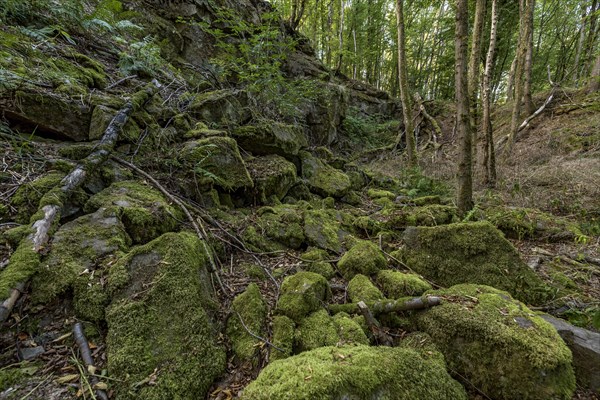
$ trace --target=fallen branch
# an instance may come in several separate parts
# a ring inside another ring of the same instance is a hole
[[[128,162],[113,155],[111,158],[118,163],[127,167],[146,178],[160,191],[169,199],[180,207],[184,212],[187,218],[192,225],[198,237],[201,241],[203,249],[209,260],[210,266],[210,271],[215,277],[220,287],[224,294],[227,293],[218,272],[218,270],[214,260],[213,253],[207,242],[208,236],[201,221],[201,220],[197,223],[184,203],[174,196],[155,179],[150,175],[133,164]]]
[[[90,379],[93,386],[96,386],[98,383],[98,379],[95,374],[96,366],[95,368],[89,345],[84,333],[82,324],[78,321],[73,328],[73,332],[74,338],[80,350],[80,354],[83,361],[86,367],[88,373],[92,375]],[[97,388],[95,390],[96,396],[102,400],[108,400],[108,397],[105,391]]]
[[[366,303],[367,305],[374,315],[386,314],[403,311],[417,310],[424,309],[439,305],[441,301],[440,297],[426,296],[427,297],[403,298],[396,300],[389,300],[372,302]],[[334,314],[344,312],[351,314],[361,312],[358,303],[349,303],[347,304],[335,304],[329,305],[329,310]]]
[[[390,335],[383,331],[379,322],[375,318],[366,303],[362,301],[357,303],[358,309],[365,319],[366,322],[377,343],[384,346],[393,346],[393,340]]]
[[[7,295],[7,300],[3,301],[0,310],[0,323],[5,321],[8,317],[26,283],[39,267],[41,251],[49,241],[51,232],[58,224],[63,210],[72,193],[85,182],[88,172],[103,164],[109,157],[125,124],[136,107],[144,104],[155,92],[157,88],[156,84],[151,84],[135,94],[117,114],[108,125],[101,140],[94,151],[76,165],[72,171],[62,179],[59,185],[47,192],[40,201],[40,207],[34,216],[38,217],[31,225],[32,233],[22,240],[18,247],[11,257],[8,267],[0,274],[0,296]]]
[[[551,93],[543,105],[531,115],[519,126],[518,131],[520,131],[528,127],[531,121],[541,114],[545,109],[552,101],[555,95],[556,90],[556,86],[551,92]]]
[[[425,118],[433,126],[434,132],[430,134],[430,138],[427,143],[423,147],[423,149],[427,148],[427,147],[433,140],[434,146],[438,144],[438,137],[441,137],[443,133],[439,124],[427,111],[424,105],[424,101],[417,91],[414,95],[415,101],[418,105],[420,112]]]

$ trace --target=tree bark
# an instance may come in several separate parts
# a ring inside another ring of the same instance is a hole
[[[533,30],[534,18],[535,0],[528,0],[526,12],[526,28],[527,32],[526,53],[524,65],[524,76],[523,99],[525,114],[528,115],[532,114],[535,108],[532,99],[532,76],[533,54]]]
[[[599,90],[600,88],[600,53],[596,58],[594,67],[590,78],[590,82],[587,89],[589,93],[592,93]]]
[[[432,297],[401,298],[396,300],[390,300],[371,302],[367,302],[366,304],[370,311],[375,315],[386,314],[403,311],[418,310],[440,305],[441,301],[439,297]],[[360,312],[359,303],[349,303],[347,304],[333,304],[329,306],[329,310],[334,314],[345,312],[351,314]]]
[[[460,215],[464,215],[473,208],[472,191],[472,135],[469,114],[469,103],[467,73],[468,22],[468,4],[467,0],[456,0],[456,15],[455,20],[456,24],[455,37],[455,61],[456,125],[459,144],[459,158],[457,178],[458,182],[457,204]]]
[[[470,116],[471,130],[473,134],[473,159],[477,160],[477,127],[478,103],[477,99],[478,95],[480,69],[481,49],[482,36],[485,18],[486,4],[486,0],[476,0],[476,7],[474,23],[472,34],[471,52],[470,54],[468,72],[468,93],[470,104]]]
[[[406,136],[406,142],[409,168],[417,166],[416,146],[414,134],[414,126],[412,118],[412,107],[411,100],[408,89],[408,79],[405,47],[406,43],[403,8],[404,0],[397,0],[396,5],[396,9],[398,36],[398,65],[400,88],[400,94],[403,112],[404,125]],[[397,145],[400,138],[398,134]]]
[[[493,129],[491,121],[491,81],[493,72],[496,47],[498,21],[499,17],[497,0],[492,0],[492,9],[490,35],[490,39],[483,78],[483,94],[482,98],[483,106],[482,127],[483,137],[485,142],[484,153],[484,163],[485,176],[484,181],[489,187],[494,187],[496,182],[495,153],[493,135]]]

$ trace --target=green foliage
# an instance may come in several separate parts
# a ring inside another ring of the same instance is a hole
[[[384,121],[381,116],[373,115],[364,115],[356,107],[350,107],[342,123],[342,128],[346,134],[349,141],[353,144],[359,144],[361,148],[378,147],[388,144],[394,139],[400,127],[399,121]]]
[[[129,51],[120,53],[118,66],[121,72],[126,76],[131,75],[154,76],[167,64],[160,56],[160,48],[151,36],[147,36],[143,40],[132,43],[129,47]]]

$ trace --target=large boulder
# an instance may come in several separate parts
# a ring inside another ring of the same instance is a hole
[[[447,374],[443,358],[436,352],[430,351],[429,354],[408,348],[371,347],[364,346],[323,347],[271,363],[261,373],[243,392],[242,398],[247,400],[270,399],[310,400],[317,399],[377,399],[400,400],[459,400],[467,398],[464,388]]]
[[[581,328],[572,325],[563,320],[555,318],[549,315],[542,315],[542,318],[553,326],[571,350],[573,354],[573,362],[576,374],[578,384],[583,387],[600,392],[600,333],[591,331]]]
[[[341,253],[345,250],[344,241],[352,231],[353,217],[349,214],[339,210],[331,209],[313,209],[304,211],[304,234],[308,244],[319,248],[337,253]]]
[[[242,91],[238,91],[226,89],[197,94],[190,102],[187,111],[196,118],[214,126],[223,127],[233,127],[246,122],[251,118],[247,105],[247,94]]]
[[[121,181],[114,184],[89,199],[84,208],[89,213],[101,207],[112,209],[123,223],[134,243],[145,243],[159,236],[176,228],[183,217],[182,211],[170,204],[160,192],[142,183],[135,181]]]
[[[322,160],[314,156],[308,152],[301,152],[302,176],[306,181],[311,190],[325,197],[333,197],[340,198],[347,194],[351,188],[351,182],[349,178],[344,172],[333,167]]]
[[[303,222],[302,211],[293,205],[279,205],[271,207],[263,207],[258,210],[258,218],[243,232],[243,239],[251,246],[262,251],[269,251],[282,250],[287,247],[288,248],[299,249],[305,241],[305,237],[302,225]]]
[[[338,263],[338,268],[342,274],[346,279],[350,279],[359,273],[367,276],[375,274],[386,267],[387,261],[382,251],[374,244],[368,241],[360,241],[344,254]]]
[[[217,342],[217,332],[212,325],[209,312],[217,307],[211,297],[210,280],[207,273],[208,257],[202,251],[202,243],[195,235],[186,232],[166,234],[143,246],[135,248],[111,268],[108,283],[114,298],[105,315],[108,325],[107,344],[108,368],[111,376],[115,378],[113,387],[119,399],[196,399],[205,397],[214,379],[224,372],[226,359],[225,351]],[[149,378],[153,384],[139,384]]]
[[[280,290],[280,296],[277,303],[277,312],[290,318],[296,322],[298,322],[311,313],[320,309],[331,296],[331,291],[327,280],[322,276],[315,273],[302,271],[291,276],[285,278]]]
[[[458,285],[449,289],[429,292],[444,299],[442,305],[417,313],[414,317],[419,330],[429,334],[437,347],[444,355],[450,369],[463,376],[487,397],[495,399],[526,399],[530,400],[571,399],[575,388],[575,377],[572,366],[572,354],[553,327],[518,301],[511,298],[509,294],[487,286],[477,285]]]
[[[293,161],[296,157],[301,149],[308,145],[306,138],[301,128],[294,125],[289,125],[274,121],[252,125],[248,125],[239,127],[233,130],[232,135],[237,141],[241,148],[250,152],[255,155],[262,155],[277,154]]]
[[[434,227],[411,227],[406,230],[404,236],[405,247],[395,254],[413,270],[433,282],[443,287],[447,287],[462,283],[471,283],[487,285],[507,291],[520,300],[536,304],[544,300],[549,291],[538,276],[521,260],[517,251],[504,237],[501,232],[488,222],[479,222],[475,223],[460,223]]]
[[[104,284],[107,264],[115,253],[126,251],[131,241],[115,210],[101,208],[95,212],[78,218],[61,226],[54,236],[51,245],[51,250],[48,256],[42,263],[42,267],[32,280],[32,293],[34,302],[41,303],[46,303],[56,298],[68,290],[73,288],[74,306],[78,317],[87,320],[98,321],[103,319],[105,308],[109,301]]]
[[[251,177],[254,182],[254,194],[257,201],[262,204],[272,203],[282,200],[297,180],[297,173],[295,165],[281,156],[275,155],[254,158],[247,162],[247,167]]]

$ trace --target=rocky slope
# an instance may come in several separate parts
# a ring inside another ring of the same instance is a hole
[[[55,9],[12,5],[2,17],[0,70],[1,144],[5,153],[1,182],[0,225],[4,244],[0,253],[0,301],[8,298],[21,283],[28,282],[1,328],[0,397],[72,398],[90,395],[120,399],[213,398],[345,398],[428,399],[433,398],[570,399],[578,386],[598,391],[600,380],[593,358],[599,354],[592,331],[598,300],[558,271],[550,277],[529,267],[506,237],[568,243],[589,238],[573,220],[498,206],[481,208],[461,221],[444,185],[413,172],[400,178],[376,172],[331,151],[360,143],[364,124],[374,124],[382,135],[395,136],[399,106],[385,94],[337,75],[318,62],[305,39],[290,31],[262,1],[198,1],[66,2]],[[555,311],[576,301],[584,305],[580,331],[563,321],[557,331],[540,310]],[[27,245],[44,214],[40,208],[58,205],[61,215],[50,227],[48,243],[33,252]],[[69,333],[77,320],[83,322],[96,368],[85,368]],[[128,106],[132,110],[114,148],[106,145],[106,130]],[[66,197],[61,190],[79,166],[87,171],[86,181]],[[116,156],[95,167],[88,156],[100,149]],[[599,278],[592,259],[574,261],[589,268],[590,280]]]

